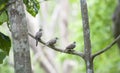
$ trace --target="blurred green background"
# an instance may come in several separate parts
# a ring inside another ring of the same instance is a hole
[[[112,15],[114,11],[116,6],[117,6],[117,0],[89,0],[87,1],[88,5],[89,17],[90,25],[91,39],[92,49],[92,53],[94,53],[102,49],[108,45],[112,42],[114,38],[113,39],[112,26]],[[75,49],[79,51],[83,51],[84,46],[83,37],[82,23],[81,14],[80,4],[79,0],[69,0],[70,4],[70,12],[68,21],[69,23],[69,31],[72,32],[69,37],[70,40],[73,41],[75,40],[77,43],[77,47]],[[95,58],[94,63],[94,67],[95,73],[120,73],[120,54],[117,45],[114,45],[111,49]],[[58,62],[62,64],[64,60],[68,59],[73,60],[78,64],[74,67],[72,73],[86,73],[85,68],[85,64],[81,57],[74,56],[65,54],[57,53],[57,57],[54,59]],[[0,73],[13,73],[14,71],[14,67],[8,64],[10,59],[11,58],[7,57],[2,65],[0,65]],[[36,62],[35,67],[35,73],[44,73],[44,71],[38,67],[38,65]],[[50,2],[52,6],[54,6],[56,5],[54,0],[53,0]],[[4,28],[3,31],[5,30]],[[52,11],[52,8],[51,9]]]

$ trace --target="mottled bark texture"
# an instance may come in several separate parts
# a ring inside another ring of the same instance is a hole
[[[28,35],[27,24],[26,17],[24,9],[23,2],[22,0],[16,0],[17,1],[13,4],[9,6],[8,11],[10,21],[11,27],[12,39],[14,56],[14,61],[15,73],[32,73],[31,68],[30,52],[28,40]],[[10,2],[14,1],[14,0],[10,0]]]
[[[115,10],[112,18],[113,20],[113,32],[114,38],[117,38],[120,34],[120,4],[119,2]],[[117,44],[119,48],[120,51],[120,38],[117,42]]]
[[[83,27],[84,41],[84,46],[85,44],[84,51],[84,55],[85,53],[84,58],[86,65],[86,73],[94,73],[93,65],[93,61],[91,55],[91,45],[90,34],[89,23],[88,12],[86,0],[80,0],[81,7],[82,19]]]

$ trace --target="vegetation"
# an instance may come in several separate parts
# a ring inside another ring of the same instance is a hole
[[[89,16],[90,26],[90,31],[91,31],[90,35],[92,48],[92,52],[94,53],[102,49],[108,45],[113,41],[112,22],[112,15],[114,11],[117,4],[117,1],[113,0],[89,0],[87,1],[88,5]],[[74,49],[78,51],[83,51],[84,42],[83,41],[83,31],[81,15],[79,0],[69,0],[70,4],[69,8],[70,8],[68,21],[69,33],[70,33],[69,37],[68,37],[70,41],[76,41],[77,43],[77,47]],[[109,50],[103,54],[95,58],[94,63],[94,67],[95,73],[119,73],[120,71],[120,60],[119,56],[118,47],[115,45]],[[8,21],[5,12],[1,13],[3,14],[0,14],[0,32],[3,32],[1,33],[0,34],[0,64],[1,62],[0,69],[0,73],[6,73],[8,72],[13,73],[13,66],[9,64],[11,63],[8,61],[12,59],[9,55],[8,57],[11,42],[9,37],[3,34],[4,33],[8,32],[9,31],[5,31],[4,27],[1,26],[6,25],[2,23]],[[71,60],[75,61],[76,64],[73,69],[72,73],[80,73],[78,72],[84,73],[86,72],[85,65],[84,61],[80,58],[76,56],[72,55],[66,54],[57,53],[57,56],[55,57],[55,61],[61,64],[66,60]],[[26,3],[27,10],[32,16],[36,16],[36,15],[38,12],[40,6],[36,4],[40,3],[33,4],[38,1],[32,2],[35,0],[29,0],[31,1],[31,3],[26,1],[28,0],[24,0],[25,5]],[[55,3],[58,3],[53,0],[49,0],[51,1],[47,1],[50,8],[48,9],[48,13],[49,15],[47,18],[49,22],[50,18],[53,8],[55,8],[57,4]],[[37,73],[44,73],[44,72],[38,65],[38,61],[37,63],[32,60],[32,64],[33,62],[35,64],[34,68],[35,66],[34,72]],[[5,36],[7,38],[9,42],[6,43],[5,38],[4,40]],[[59,35],[59,32],[57,32],[55,33]],[[34,58],[33,54],[31,58],[34,59],[33,56]],[[3,11],[1,8],[0,7],[0,11]],[[31,4],[33,6],[30,6]],[[1,44],[4,43],[6,44]],[[30,5],[28,4],[30,3]],[[40,4],[42,4],[41,2]],[[32,8],[33,7],[35,8]],[[6,45],[7,43],[7,46]],[[7,51],[6,49],[7,48]],[[3,61],[5,62],[2,62]]]

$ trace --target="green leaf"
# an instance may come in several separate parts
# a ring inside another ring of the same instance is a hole
[[[0,15],[0,25],[4,24],[3,23],[8,21],[8,16],[5,11],[1,13],[3,14]]]
[[[1,25],[5,22],[7,22],[7,25],[9,20],[8,16],[7,7],[10,7],[8,6],[12,4],[16,1],[9,3],[7,2],[10,0],[0,0],[0,25]]]
[[[4,10],[4,8],[8,2],[10,0],[0,0],[0,12],[3,8]]]
[[[0,50],[0,64],[2,64],[4,59],[6,56],[5,52],[1,52]]]
[[[9,53],[11,45],[11,41],[9,37],[0,32],[0,49],[6,53],[8,56],[9,54]]]
[[[39,2],[37,1],[39,0],[23,0],[25,5],[26,5],[27,10],[31,15],[35,17],[39,10],[40,6]]]

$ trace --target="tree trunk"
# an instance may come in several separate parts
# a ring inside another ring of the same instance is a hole
[[[113,14],[112,21],[113,19],[113,32],[114,38],[117,38],[120,34],[120,15],[119,17],[120,13],[120,2],[119,2]],[[119,54],[120,52],[120,38],[118,41],[117,39],[117,43],[119,50]]]
[[[93,60],[90,59],[85,61],[86,67],[86,73],[94,73],[94,67],[93,69],[94,64],[93,66]]]
[[[9,5],[8,12],[11,26],[11,30],[13,42],[13,47],[14,57],[14,61],[15,73],[32,73],[31,68],[30,52],[29,48],[28,37],[27,23],[25,13],[23,4],[23,0],[16,0],[16,2],[10,6]],[[12,2],[15,0],[10,0],[10,2]]]
[[[92,52],[91,45],[90,34],[89,21],[88,15],[87,2],[86,1],[88,0],[80,0],[81,7],[82,19],[83,27],[84,41],[84,46],[85,44],[84,51],[84,58],[86,65],[86,73],[94,73],[93,66],[93,58],[91,56],[91,52],[92,54],[91,50]]]

